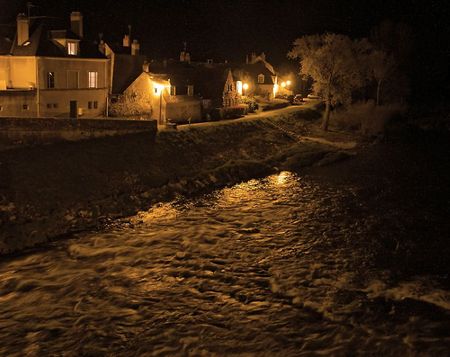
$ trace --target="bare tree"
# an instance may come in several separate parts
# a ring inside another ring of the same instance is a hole
[[[328,33],[323,35],[319,35],[305,36],[294,41],[292,50],[288,53],[288,57],[300,59],[300,74],[303,76],[309,76],[314,80],[313,88],[316,93],[324,98],[326,108],[322,124],[324,130],[328,130],[331,106],[338,103],[347,104],[351,102],[351,95],[354,90],[361,87],[364,83],[366,78],[364,70],[360,63],[360,59],[368,50],[368,41],[352,41],[349,37],[342,35]]]
[[[385,51],[381,50],[375,50],[370,54],[368,63],[370,67],[370,72],[376,82],[377,87],[376,90],[376,105],[379,106],[380,104],[382,84],[393,73],[395,66],[395,61],[392,55],[388,55]]]
[[[387,56],[389,61],[394,62],[389,74],[389,81],[383,80],[383,93],[388,93],[390,100],[403,102],[410,92],[410,85],[409,80],[412,70],[413,35],[412,30],[409,26],[402,23],[396,23],[389,21],[384,21],[372,30],[371,37],[371,41],[376,49],[383,51]]]

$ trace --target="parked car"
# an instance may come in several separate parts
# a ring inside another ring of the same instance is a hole
[[[292,104],[296,104],[298,105],[303,104],[304,100],[303,101],[303,96],[300,94],[296,94],[298,95],[295,95],[292,101]]]

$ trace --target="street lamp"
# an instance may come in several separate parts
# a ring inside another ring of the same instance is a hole
[[[159,111],[159,124],[162,125],[162,94],[164,87],[163,85],[156,83],[154,84],[155,94],[156,95],[160,94],[159,95],[160,102]]]
[[[245,95],[245,92],[249,87],[248,83],[244,83],[243,86],[243,95]]]

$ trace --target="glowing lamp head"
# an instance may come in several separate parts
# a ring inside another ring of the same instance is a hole
[[[285,88],[286,86],[286,82],[282,82],[281,85],[282,88]]]
[[[155,95],[160,95],[162,92],[164,88],[164,86],[160,84],[156,83],[154,83],[154,91]]]
[[[246,90],[250,87],[249,86],[248,83],[244,83],[243,85],[243,89]]]
[[[286,83],[287,86],[290,86],[292,82],[289,80],[287,80]]]

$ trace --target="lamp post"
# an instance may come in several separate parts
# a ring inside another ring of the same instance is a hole
[[[162,89],[158,90],[160,91],[160,101],[159,116],[159,122],[161,126],[162,124]]]
[[[154,85],[155,92],[155,96],[159,94],[159,120],[158,122],[161,126],[162,124],[162,92],[164,88],[164,86],[160,84],[156,83]]]

